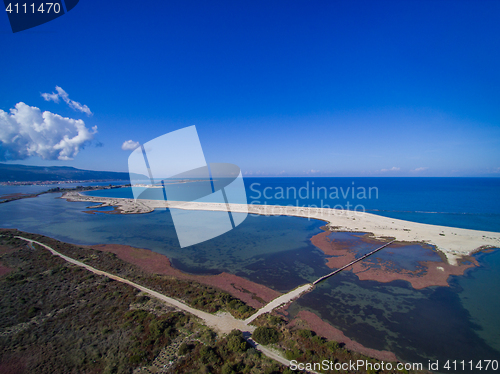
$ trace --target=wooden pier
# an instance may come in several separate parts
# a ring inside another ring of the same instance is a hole
[[[326,275],[321,277],[312,283],[315,285],[324,280],[342,271],[356,263],[363,260],[384,248],[396,241],[394,240],[390,241],[392,242],[387,243],[380,247],[351,262],[348,264]]]

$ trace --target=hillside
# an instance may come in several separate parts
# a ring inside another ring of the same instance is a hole
[[[91,180],[129,180],[129,173],[125,172],[94,171],[90,170],[84,170],[66,166],[54,166],[48,167],[34,166],[30,166],[14,164],[4,164],[0,163],[0,182],[24,182],[47,181]],[[145,175],[143,179],[147,179]]]

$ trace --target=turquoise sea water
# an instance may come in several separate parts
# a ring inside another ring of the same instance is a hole
[[[312,310],[348,336],[370,348],[391,350],[403,360],[425,362],[429,359],[451,360],[474,359],[500,359],[500,332],[498,294],[500,286],[500,251],[475,255],[481,266],[467,271],[465,276],[450,278],[451,287],[430,287],[423,290],[414,290],[407,282],[399,281],[384,284],[373,281],[360,281],[351,272],[344,272],[319,285],[315,290],[292,304],[290,310],[293,315],[302,309]],[[176,267],[192,273],[211,274],[227,271],[284,292],[332,271],[326,266],[324,253],[312,246],[309,239],[320,231],[323,222],[294,217],[276,217],[250,216],[234,230],[218,238],[183,249],[179,247],[169,210],[159,210],[145,215],[85,214],[87,203],[70,203],[58,198],[59,194],[47,194],[36,198],[20,200],[0,205],[0,227],[14,227],[22,230],[44,234],[67,242],[83,244],[117,243],[150,249],[168,256]],[[418,246],[389,249],[376,253],[381,260],[391,258],[397,266],[412,269],[421,260],[439,260],[431,250]],[[499,203],[496,199],[488,206],[457,203],[456,212],[463,211],[462,226],[487,230],[493,229],[495,224],[482,225],[480,220],[473,223],[470,217],[496,217],[496,213],[489,211]],[[334,239],[351,241],[360,254],[372,248],[354,234],[339,234]],[[494,200],[496,181],[477,194]],[[475,181],[468,181],[469,187],[458,188],[455,197],[473,188]],[[295,182],[297,186],[304,183],[302,179]],[[449,223],[443,215],[438,219]],[[104,193],[115,193],[119,190],[109,190]],[[407,202],[407,210],[413,203]]]

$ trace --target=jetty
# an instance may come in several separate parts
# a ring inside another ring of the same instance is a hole
[[[389,242],[366,254],[359,258],[352,261],[346,265],[326,275],[319,278],[311,284],[315,285],[324,280],[342,271],[360,261],[361,261],[377,252],[395,242],[395,240],[393,240]]]

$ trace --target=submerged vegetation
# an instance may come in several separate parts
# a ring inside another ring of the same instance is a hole
[[[323,338],[311,330],[298,328],[289,324],[281,317],[277,315],[267,314],[258,317],[254,322],[258,327],[251,336],[254,340],[264,345],[268,345],[280,352],[290,361],[295,360],[296,363],[317,363],[318,365],[325,360],[332,364],[355,362],[359,360],[375,365],[381,363],[380,361],[346,349],[343,344]],[[319,372],[328,373],[364,373],[391,374],[395,373],[400,374],[427,373],[426,371],[390,370],[360,371],[343,370],[338,371],[334,369],[332,370],[319,370]],[[392,364],[396,368],[396,362]]]
[[[36,245],[30,245],[14,236],[21,235],[45,243],[58,251],[102,270],[110,272],[186,302],[192,306],[210,312],[225,310],[240,318],[245,318],[253,313],[253,309],[225,292],[199,283],[145,273],[135,266],[121,260],[114,254],[68,244],[45,237],[12,230],[1,230],[0,235],[0,266],[7,270],[0,278],[0,372],[8,374],[41,373],[224,373],[293,373],[291,369],[267,357],[253,346],[251,340],[240,331],[234,330],[228,335],[217,335],[214,331],[200,323],[198,319],[152,298],[130,286],[89,272],[82,268],[71,264]],[[286,359],[301,362],[320,362],[325,359],[335,362],[364,359],[374,363],[378,361],[347,350],[342,345],[317,336],[312,331],[298,329],[279,316],[266,314],[254,321],[257,327],[252,337],[257,342],[281,352]]]
[[[202,372],[233,372],[228,362],[246,362],[247,368],[255,368],[254,373],[281,371],[280,365],[251,350],[248,354],[249,346],[241,332],[236,331],[221,339],[212,331],[187,314],[177,311],[129,286],[103,276],[99,276],[73,265],[35,245],[33,249],[25,242],[13,237],[20,234],[45,241],[49,239],[14,231],[1,231],[0,236],[0,263],[12,271],[0,278],[0,373],[130,373],[135,369],[157,365],[170,372],[189,372],[190,368],[198,368]],[[153,276],[150,284],[162,285],[174,294],[175,285],[179,286],[178,294],[187,293],[192,304],[205,300],[205,309],[215,310],[226,306],[236,314],[242,314],[241,306],[247,307],[244,303],[221,291],[192,282],[168,283],[169,288]],[[116,268],[119,260],[111,255],[109,261],[96,255],[95,260]],[[68,249],[70,245],[59,243],[57,250]],[[134,269],[126,268],[126,272],[131,276]],[[196,360],[187,358],[197,356]]]

